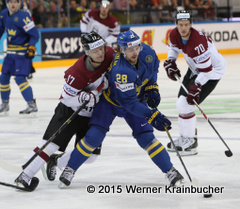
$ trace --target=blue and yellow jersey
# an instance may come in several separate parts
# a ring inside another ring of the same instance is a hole
[[[0,37],[1,37],[5,30],[7,34],[7,50],[10,51],[25,52],[28,46],[29,45],[33,46],[37,43],[39,38],[39,34],[36,28],[34,23],[31,18],[29,14],[26,12],[19,10],[16,12],[11,16],[9,16],[9,14],[8,9],[4,9],[0,14]]]
[[[159,61],[157,56],[154,50],[150,46],[143,43],[143,48],[140,52],[138,59],[138,63],[137,68],[131,64],[124,58],[122,54],[116,53],[113,58],[113,61],[110,67],[108,76],[109,82],[109,87],[104,93],[105,98],[111,103],[117,106],[122,107],[133,114],[143,117],[149,112],[149,109],[141,103],[139,102],[142,98],[144,94],[144,88],[147,86],[152,84],[157,81],[157,76],[159,65]]]

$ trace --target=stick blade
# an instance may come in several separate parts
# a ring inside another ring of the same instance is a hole
[[[231,157],[233,154],[230,150],[226,150],[225,153],[225,154],[227,157]]]

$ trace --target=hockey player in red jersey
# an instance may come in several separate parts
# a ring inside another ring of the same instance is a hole
[[[180,136],[174,141],[181,155],[194,155],[198,153],[197,149],[198,141],[196,134],[196,117],[194,111],[195,107],[193,99],[199,104],[212,92],[225,72],[227,65],[226,61],[223,57],[217,50],[213,42],[213,40],[206,36],[200,31],[197,30],[192,27],[192,15],[187,11],[183,10],[178,12],[176,16],[176,28],[173,29],[170,34],[168,48],[168,59],[163,64],[169,78],[176,81],[175,75],[181,78],[181,74],[175,62],[178,57],[179,53],[182,53],[188,65],[188,69],[183,79],[183,85],[187,88],[188,92],[187,94],[183,88],[180,88],[176,105],[179,113],[178,119],[179,131]],[[172,143],[168,143],[167,147],[168,151],[175,151]]]
[[[108,87],[108,82],[106,78],[107,69],[108,69],[112,61],[113,55],[116,52],[110,47],[106,47],[106,43],[100,35],[95,32],[91,32],[81,36],[81,42],[85,53],[75,64],[65,71],[64,82],[62,93],[60,97],[60,101],[48,126],[43,137],[41,144],[45,144],[48,139],[53,135],[85,101],[89,101],[84,110],[80,111],[76,117],[70,122],[62,132],[58,134],[54,140],[48,144],[44,150],[27,166],[15,181],[16,184],[23,187],[28,188],[33,177],[44,165],[48,160],[50,155],[58,150],[64,152],[73,135],[76,134],[76,142],[83,138],[88,129],[88,124],[94,107],[99,100],[102,91]],[[55,169],[53,165],[48,175],[49,180],[54,180],[55,176]],[[98,92],[97,89],[101,84],[105,84],[102,90]],[[40,149],[37,146],[33,151],[32,155]],[[66,164],[70,156],[71,155],[66,153]]]
[[[103,0],[101,3],[100,9],[89,10],[89,11],[85,13],[84,17],[81,19],[80,24],[80,28],[82,33],[87,33],[91,31],[95,31],[96,32],[106,41],[108,47],[109,46],[114,47],[114,44],[116,44],[117,38],[117,36],[120,32],[120,25],[118,19],[110,14],[109,13],[110,6],[110,2],[106,0]]]

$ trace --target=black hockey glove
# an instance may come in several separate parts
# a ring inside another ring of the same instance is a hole
[[[25,54],[25,58],[29,59],[33,59],[36,51],[36,47],[34,46],[28,46],[28,48]]]

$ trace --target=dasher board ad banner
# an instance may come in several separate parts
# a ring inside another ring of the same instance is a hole
[[[201,31],[208,36],[213,40],[215,45],[218,50],[223,50],[240,49],[240,22],[232,22],[230,23],[215,23],[193,24],[192,28],[193,27]],[[169,41],[169,35],[172,29],[176,27],[176,25],[153,25],[155,26],[132,27],[130,29],[137,33],[143,42],[152,46],[157,54],[165,54],[168,52],[167,45]]]

